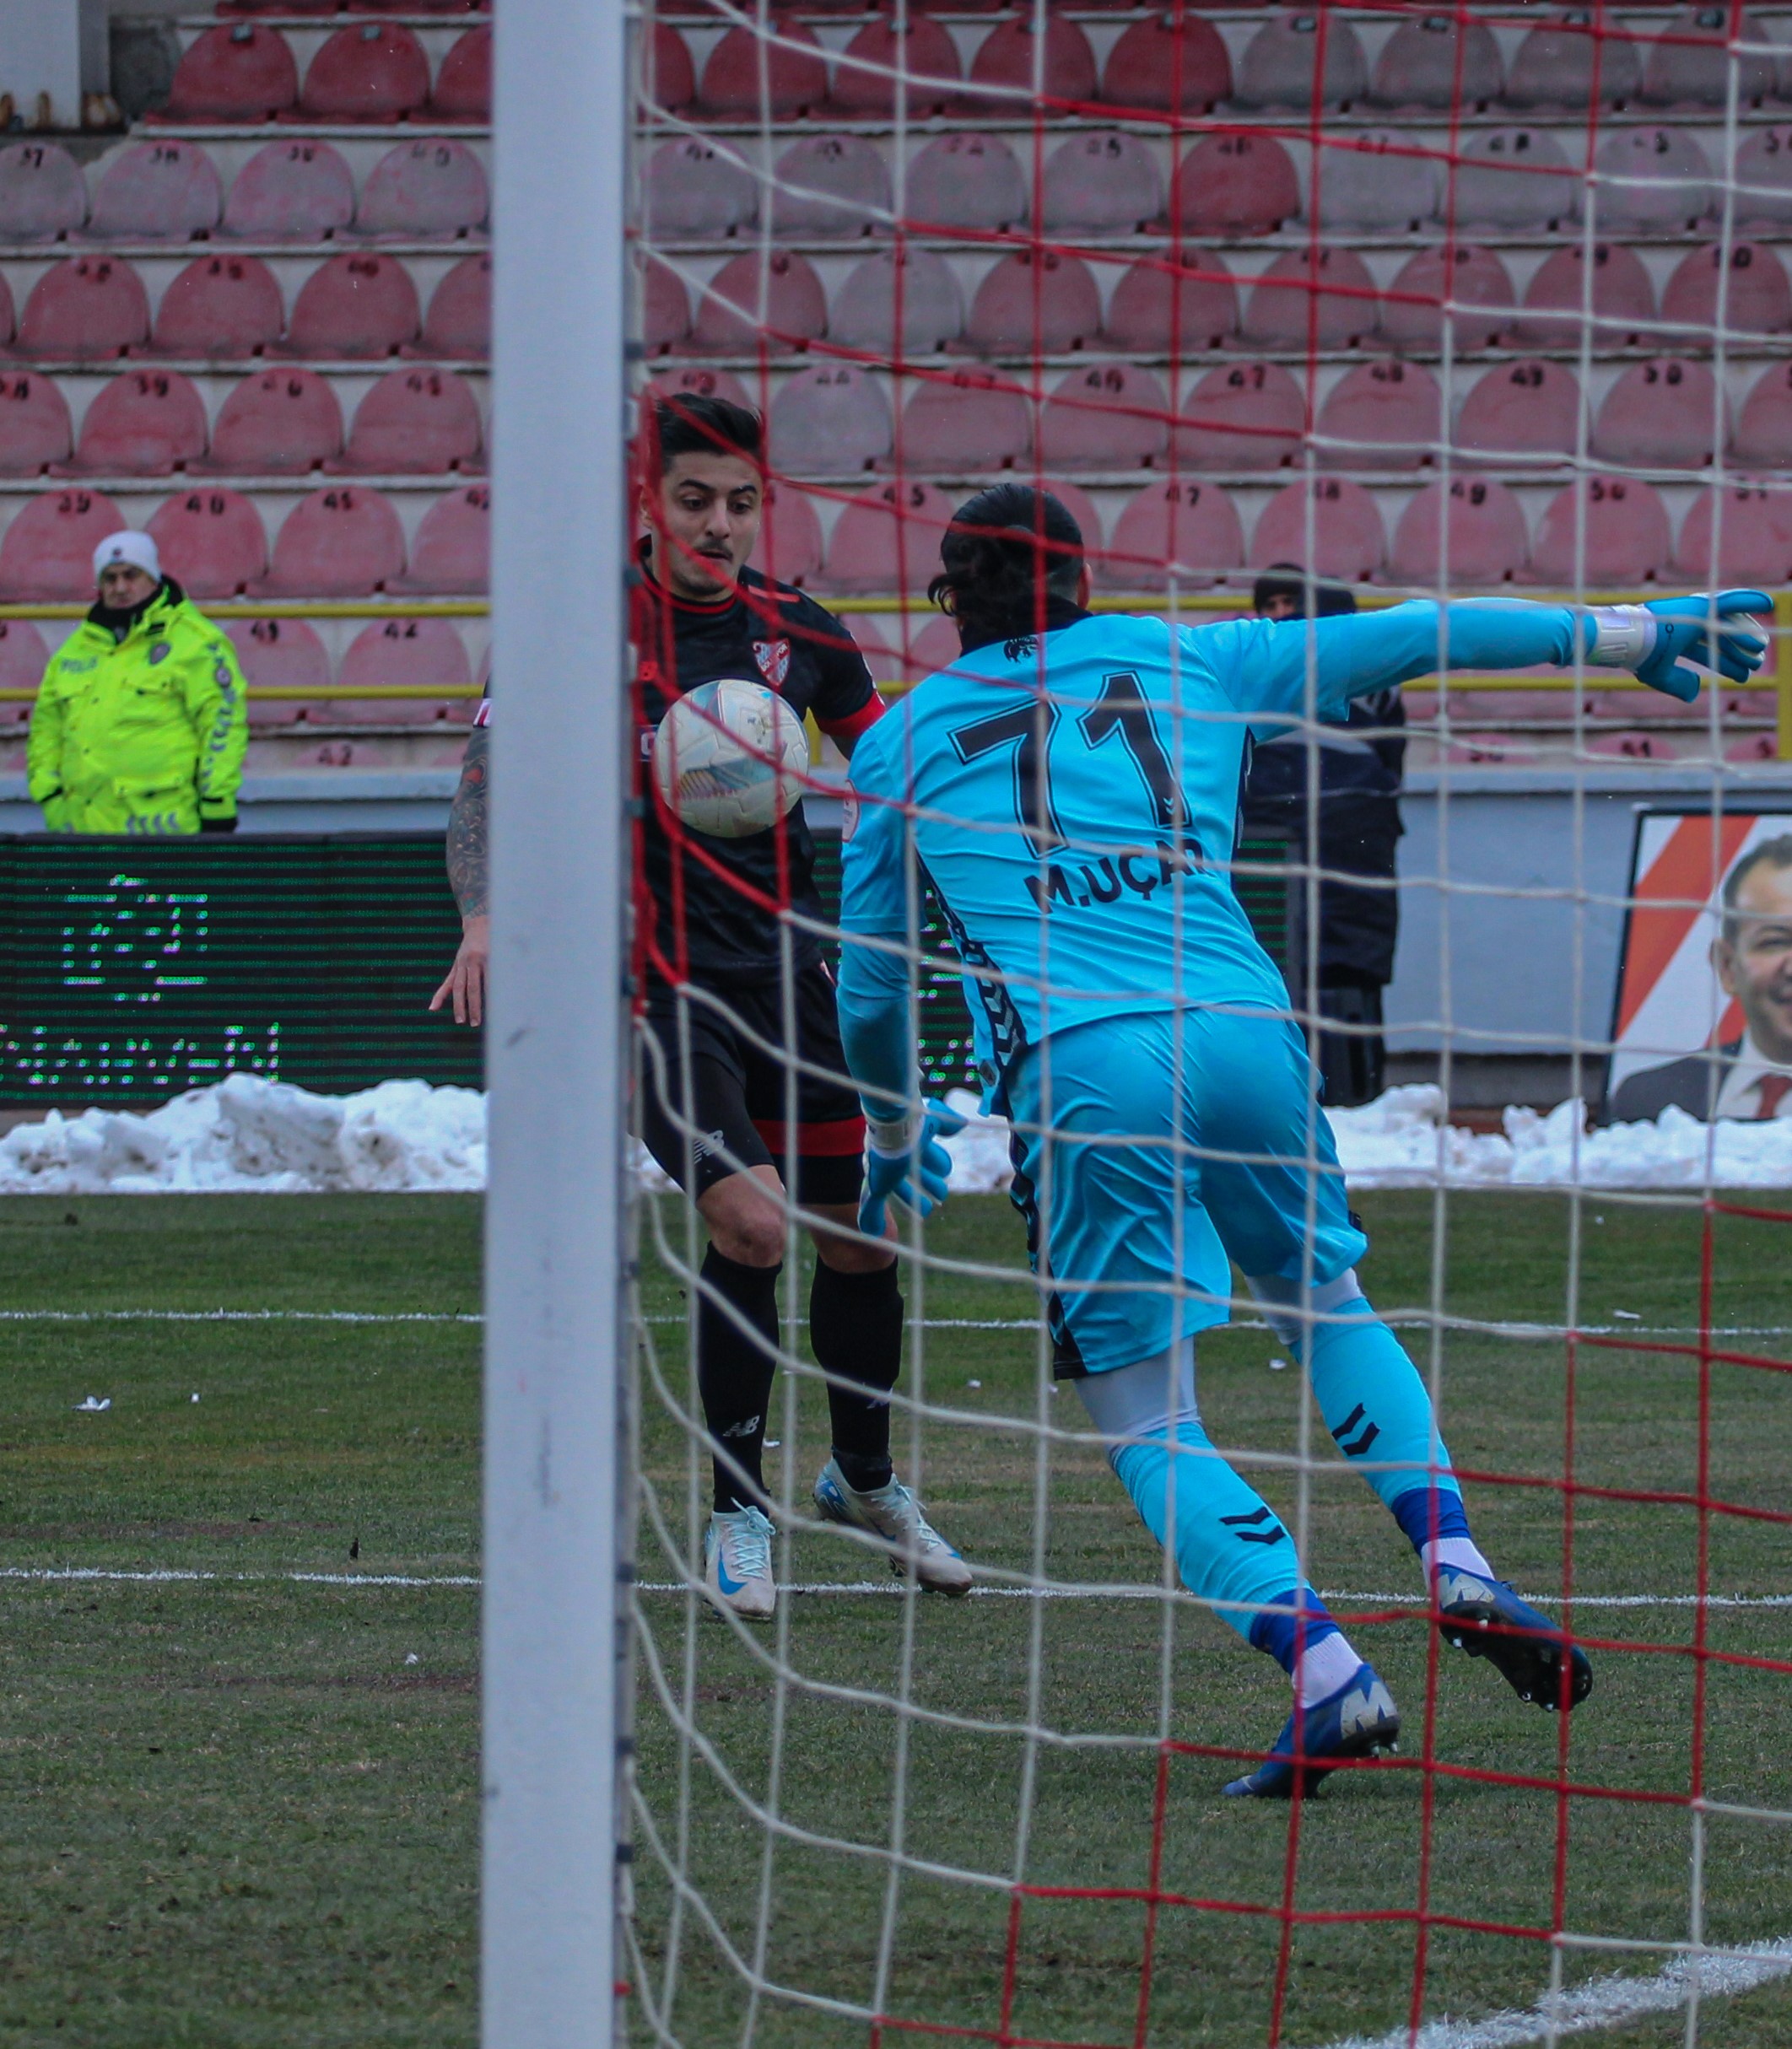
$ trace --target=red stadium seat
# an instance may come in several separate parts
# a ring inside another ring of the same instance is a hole
[[[37,689],[51,655],[39,627],[26,619],[0,620],[0,687]],[[8,709],[23,720],[29,720],[30,705],[14,703]]]
[[[303,474],[339,456],[344,441],[342,413],[332,385],[315,372],[294,365],[266,369],[236,384],[224,402],[213,426],[209,456],[195,469],[224,475]]]
[[[985,38],[972,59],[969,86],[958,102],[966,111],[983,116],[1025,121],[1033,117],[1036,56],[1034,18],[1029,11],[1005,18]],[[1078,24],[1059,13],[1047,14],[1043,69],[1044,100],[1073,103],[1079,110],[1096,99],[1098,67],[1088,35]]]
[[[452,372],[418,366],[391,371],[371,387],[358,407],[343,455],[326,462],[325,469],[339,473],[438,474],[478,462],[483,439],[478,405],[467,380]]]
[[[835,67],[831,105],[842,115],[853,119],[891,120],[895,116],[899,78],[903,82],[909,118],[920,120],[939,111],[956,93],[963,78],[957,46],[947,29],[913,9],[901,34],[888,14],[877,14],[856,33]]]
[[[1318,461],[1327,468],[1410,471],[1434,458],[1443,436],[1441,391],[1435,377],[1425,366],[1395,359],[1364,364],[1347,371],[1333,388],[1320,412],[1314,433],[1321,443]]]
[[[1093,564],[1098,568],[1098,559],[1103,552],[1103,521],[1095,501],[1082,486],[1066,477],[1049,477],[1043,487],[1071,515],[1082,535],[1085,550]]]
[[[666,370],[650,380],[646,389],[659,397],[673,402],[688,396],[718,396],[743,407],[752,407],[755,402],[739,377],[728,369],[704,365],[688,365],[681,369]]]
[[[13,142],[0,149],[0,240],[9,242],[50,240],[80,230],[87,215],[87,187],[80,169],[68,152],[53,143],[32,140]]]
[[[1535,109],[1584,110],[1593,103],[1596,89],[1598,102],[1605,106],[1635,100],[1640,85],[1641,67],[1635,45],[1623,35],[1600,32],[1590,9],[1573,8],[1528,30],[1514,57],[1503,96],[1507,105],[1526,111]]]
[[[880,689],[909,681],[910,671],[899,650],[888,636],[887,628],[894,623],[878,615],[845,612],[836,615],[864,658],[875,685]],[[0,660],[3,660],[3,650],[0,650]]]
[[[1792,222],[1792,126],[1752,129],[1735,155],[1735,218],[1738,229],[1784,229]]]
[[[300,288],[293,308],[283,353],[305,358],[375,358],[387,355],[418,336],[419,312],[416,288],[408,269],[397,258],[366,252],[334,256],[313,272]]]
[[[300,117],[316,121],[392,122],[421,109],[429,97],[429,65],[421,42],[409,29],[391,22],[371,21],[337,30],[318,48],[307,69],[298,111]]]
[[[906,212],[910,223],[957,228],[1002,228],[1024,222],[1028,214],[1028,186],[1012,149],[998,135],[953,133],[934,137],[908,164],[904,190]]]
[[[1381,570],[1385,553],[1385,537],[1375,499],[1362,485],[1344,478],[1325,477],[1290,483],[1277,493],[1258,518],[1249,555],[1250,566],[1260,569],[1291,560],[1309,564],[1314,574],[1346,582],[1364,581]]]
[[[225,201],[221,232],[246,240],[315,241],[347,227],[354,218],[354,182],[347,162],[332,145],[321,140],[293,138],[266,143],[237,174]]]
[[[1663,292],[1660,311],[1663,321],[1692,332],[1668,332],[1664,337],[1671,346],[1696,348],[1714,334],[1719,322],[1719,284],[1723,286],[1722,325],[1732,334],[1780,334],[1792,328],[1792,290],[1781,258],[1773,248],[1763,243],[1738,241],[1730,244],[1727,266],[1722,245],[1714,245],[1688,253],[1677,266]]]
[[[0,539],[0,601],[91,601],[94,590],[91,554],[100,541],[128,524],[116,502],[102,493],[72,488],[30,498],[23,504]]]
[[[890,175],[885,159],[872,142],[861,136],[824,136],[802,138],[784,152],[775,166],[772,198],[773,233],[781,238],[862,235],[888,222],[893,205]]]
[[[10,288],[5,283],[3,274],[0,274],[0,352],[13,339],[14,329],[14,311]]]
[[[196,600],[213,600],[234,596],[260,580],[267,570],[267,540],[260,515],[250,500],[238,492],[216,484],[170,497],[150,520],[148,530],[157,544],[163,567]]]
[[[1721,517],[1715,487],[1703,491],[1687,514],[1672,560],[1673,574],[1697,588],[1777,586],[1792,580],[1792,509],[1784,491],[1746,483],[1726,488],[1721,494]]]
[[[638,256],[636,261],[640,280],[643,345],[648,354],[657,354],[682,345],[689,336],[691,320],[689,299],[683,279],[666,264],[650,257],[644,259]]]
[[[1719,389],[1709,366],[1682,359],[1664,358],[1632,365],[1619,376],[1599,408],[1591,446],[1596,456],[1616,463],[1649,468],[1701,468],[1710,461],[1729,442],[1727,403],[1720,407]]]
[[[1663,127],[1629,127],[1611,131],[1599,145],[1594,159],[1597,177],[1595,225],[1600,233],[1678,229],[1711,214],[1714,202],[1710,164],[1698,138],[1686,131]]]
[[[99,175],[88,232],[93,240],[143,239],[185,240],[208,233],[219,223],[222,211],[222,187],[216,166],[206,151],[197,143],[166,137],[130,145],[108,162]]]
[[[1248,344],[1284,348],[1307,348],[1310,335],[1320,349],[1341,348],[1375,332],[1379,305],[1373,278],[1362,257],[1346,247],[1332,246],[1316,250],[1291,250],[1274,259],[1260,274],[1249,294],[1239,332]]]
[[[1525,519],[1518,500],[1508,486],[1494,479],[1460,477],[1428,485],[1409,499],[1397,522],[1389,560],[1388,576],[1395,584],[1426,588],[1496,585],[1523,576],[1528,547]]]
[[[954,665],[960,658],[961,650],[956,627],[949,618],[936,614],[921,623],[911,617],[904,621],[908,632],[905,673],[919,681]]]
[[[1184,588],[1207,587],[1239,568],[1244,559],[1244,536],[1237,510],[1223,490],[1207,483],[1173,481],[1150,483],[1123,508],[1099,565],[1104,585],[1120,590],[1163,590],[1172,580]]]
[[[1155,13],[1130,24],[1109,49],[1104,70],[1099,97],[1108,109],[1144,114],[1198,114],[1233,96],[1232,71],[1226,46],[1217,29],[1197,16]]]
[[[771,402],[769,425],[771,458],[777,472],[800,476],[839,475],[869,468],[889,454],[893,429],[889,402],[877,380],[868,373],[845,364],[825,364],[801,371],[784,383]]]
[[[712,49],[703,68],[698,105],[701,115],[715,119],[757,121],[767,112],[774,121],[789,121],[812,109],[819,110],[827,97],[827,70],[820,46],[806,24],[784,16],[777,24],[777,40],[764,46],[763,55],[767,79],[766,101],[762,102],[762,40],[753,30],[741,24],[729,29]]]
[[[1454,224],[1459,227],[1541,230],[1557,222],[1578,218],[1580,208],[1579,174],[1572,169],[1559,142],[1545,128],[1499,128],[1471,136],[1463,146],[1454,191]]]
[[[1106,343],[1124,354],[1174,353],[1178,358],[1223,343],[1237,332],[1239,317],[1238,294],[1223,256],[1216,253],[1185,251],[1181,258],[1185,274],[1176,276],[1161,258],[1142,258],[1131,266],[1115,285],[1103,326]]]
[[[423,595],[481,595],[488,590],[489,580],[490,490],[486,484],[465,486],[437,500],[421,520],[411,550],[408,571],[391,588]]]
[[[400,353],[468,360],[482,360],[489,356],[491,257],[488,252],[466,256],[445,273],[433,292],[419,345],[408,346]]]
[[[823,542],[818,515],[809,495],[790,485],[769,485],[764,493],[763,522],[749,566],[784,582],[800,586],[815,584],[823,562]]]
[[[48,466],[67,462],[73,446],[73,429],[67,402],[53,380],[40,373],[16,369],[0,371],[0,476],[13,477],[40,475]]]
[[[920,593],[940,569],[940,541],[955,507],[937,487],[907,479],[888,483],[843,505],[829,542],[822,588],[845,595]]]
[[[234,648],[250,692],[249,721],[251,730],[277,729],[295,724],[305,708],[302,700],[258,698],[252,694],[258,689],[280,687],[313,689],[332,682],[331,665],[321,639],[310,622],[294,618],[231,619],[224,628]]]
[[[462,142],[440,137],[399,144],[375,164],[362,193],[354,223],[357,232],[374,237],[420,239],[456,236],[484,228],[490,202],[485,172],[478,157]]]
[[[1516,293],[1510,276],[1498,255],[1470,244],[1419,251],[1403,265],[1382,299],[1379,326],[1384,339],[1398,348],[1442,349],[1448,305],[1454,350],[1459,355],[1483,350],[1515,320]]]
[[[1792,467],[1792,364],[1779,364],[1762,370],[1744,402],[1733,440],[1735,461],[1745,468],[1770,470]]]
[[[1731,58],[1726,46],[1733,40],[1757,46],[1774,40],[1760,16],[1743,12],[1733,21],[1730,6],[1695,4],[1681,8],[1667,21],[1661,37],[1648,47],[1639,98],[1652,105],[1724,108],[1728,102],[1732,63],[1737,69],[1736,87],[1739,105],[1745,108],[1774,94],[1776,83],[1774,59],[1759,51]]]
[[[978,288],[964,331],[964,345],[979,353],[1063,353],[1094,340],[1102,326],[1099,291],[1088,264],[1077,256],[1052,251],[1018,249],[1004,256],[986,272]]]
[[[1061,143],[1045,164],[1042,184],[1042,224],[1048,232],[1132,233],[1159,219],[1165,208],[1164,181],[1156,158],[1142,138],[1115,131],[1088,131]]]
[[[965,369],[947,380],[928,380],[920,385],[904,407],[900,455],[904,466],[922,474],[993,471],[1026,463],[1032,447],[1032,414],[1025,392],[996,372]]]
[[[647,161],[642,184],[644,225],[652,239],[694,236],[709,238],[732,233],[756,219],[758,202],[757,181],[732,154],[730,145],[688,137],[661,143]]]
[[[429,113],[436,118],[447,122],[486,124],[491,120],[493,30],[488,23],[469,29],[458,38],[443,57],[430,97]]]
[[[1483,458],[1490,466],[1509,467],[1532,462],[1562,464],[1576,460],[1580,451],[1581,389],[1577,374],[1566,364],[1531,360],[1492,367],[1484,373],[1463,404],[1453,439],[1460,461]]]
[[[1265,233],[1300,213],[1300,187],[1293,159],[1281,143],[1266,135],[1212,134],[1200,138],[1183,159],[1174,180],[1170,205],[1173,217],[1185,230],[1196,233]]]
[[[1375,103],[1388,107],[1471,111],[1501,96],[1504,80],[1499,48],[1489,27],[1471,19],[1464,24],[1454,13],[1439,12],[1402,17],[1379,53],[1369,95]]]
[[[1319,219],[1326,228],[1382,232],[1407,230],[1436,213],[1442,186],[1442,168],[1434,154],[1412,136],[1395,130],[1368,129],[1343,136],[1316,154],[1316,180],[1307,212],[1310,219],[1315,197]]]
[[[1649,329],[1656,313],[1654,286],[1638,252],[1623,244],[1600,242],[1593,245],[1592,312],[1594,318],[1593,344],[1595,353],[1625,345]],[[1581,338],[1585,246],[1578,241],[1557,249],[1535,272],[1525,290],[1523,310],[1514,326],[1514,339],[1523,346],[1577,347]]]
[[[291,47],[278,30],[245,20],[207,28],[183,53],[176,67],[167,103],[159,116],[162,121],[246,123],[265,121],[291,108],[298,98],[298,73]]]
[[[790,251],[753,249],[731,258],[698,296],[691,347],[701,352],[753,355],[762,348],[780,354],[820,337],[828,330],[828,308],[820,279],[807,259]]]
[[[689,47],[677,30],[663,20],[655,19],[650,49],[644,54],[646,70],[641,94],[645,103],[664,113],[683,112],[695,99],[696,82]]]
[[[192,381],[176,372],[159,368],[128,370],[107,383],[89,402],[79,433],[74,468],[87,474],[165,476],[205,455],[208,423],[203,403]]]
[[[43,273],[32,288],[19,322],[16,351],[26,356],[91,360],[121,355],[149,339],[148,305],[144,288],[135,270],[122,259],[98,254],[63,260]]]
[[[1039,434],[1040,460],[1047,469],[1126,470],[1140,467],[1162,458],[1168,450],[1172,406],[1168,391],[1154,371],[1139,366],[1112,363],[1071,370],[1058,381],[1043,408]]]
[[[257,257],[226,253],[199,258],[186,267],[167,287],[157,311],[152,342],[157,353],[180,358],[229,359],[253,355],[278,342],[284,324],[284,310],[278,285],[268,266]]]
[[[403,531],[393,506],[378,493],[358,485],[334,484],[309,493],[290,510],[273,542],[272,570],[262,586],[265,595],[325,597],[360,597],[397,582],[406,567]]]
[[[1306,405],[1300,386],[1287,370],[1277,364],[1219,366],[1205,374],[1185,402],[1176,434],[1177,461],[1201,472],[1271,471],[1293,460],[1301,449],[1306,428]]]
[[[364,688],[405,685],[445,691],[472,683],[472,675],[463,641],[449,619],[434,617],[391,618],[370,623],[357,634],[344,654],[337,679],[341,687]],[[334,700],[330,706],[332,719],[346,725],[432,725],[447,713],[451,699],[371,698]]]
[[[1363,100],[1368,89],[1368,70],[1361,40],[1347,20],[1335,15],[1329,19],[1318,11],[1288,11],[1277,13],[1255,30],[1240,62],[1233,100],[1247,109],[1309,110],[1317,97],[1320,105],[1336,106]]]
[[[958,336],[963,327],[963,305],[956,278],[942,256],[912,244],[868,256],[857,264],[840,286],[827,326],[831,339],[840,345],[883,357],[934,353]],[[897,328],[899,294],[900,304],[900,340]]]
[[[1595,477],[1566,487],[1546,507],[1531,553],[1531,576],[1536,581],[1558,588],[1621,589],[1653,579],[1665,567],[1672,551],[1669,520],[1660,497],[1652,485],[1633,479]],[[1577,498],[1584,504],[1584,553],[1577,553]]]

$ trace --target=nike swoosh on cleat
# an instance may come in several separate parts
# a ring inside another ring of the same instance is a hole
[[[735,1581],[731,1579],[721,1558],[718,1556],[716,1561],[716,1571],[719,1589],[725,1594],[731,1597],[742,1591],[746,1583]]]

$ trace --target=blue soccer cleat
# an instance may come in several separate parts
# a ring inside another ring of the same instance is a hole
[[[1592,1672],[1586,1654],[1555,1624],[1519,1597],[1510,1584],[1459,1568],[1444,1568],[1437,1574],[1435,1586],[1439,1627],[1446,1641],[1471,1656],[1486,1658],[1503,1675],[1520,1698],[1552,1711],[1578,1706],[1592,1690]]]
[[[1266,1761],[1251,1772],[1225,1785],[1226,1795],[1244,1798],[1287,1798],[1293,1795],[1298,1777],[1303,1794],[1314,1793],[1332,1770],[1346,1761],[1396,1750],[1401,1717],[1385,1685],[1372,1667],[1364,1663],[1347,1683],[1324,1700],[1290,1715]],[[1299,1728],[1300,1763],[1295,1763],[1297,1722]]]

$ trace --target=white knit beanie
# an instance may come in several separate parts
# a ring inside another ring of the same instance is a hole
[[[93,562],[95,583],[107,568],[121,563],[133,565],[159,582],[162,574],[156,542],[146,531],[124,529],[106,537],[94,548]]]

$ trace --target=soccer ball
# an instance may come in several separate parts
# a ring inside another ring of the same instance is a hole
[[[764,683],[729,678],[701,685],[679,698],[660,723],[653,745],[652,768],[659,798],[692,830],[714,836],[736,839],[767,831],[793,808],[801,795],[810,758],[803,723],[780,695]]]

